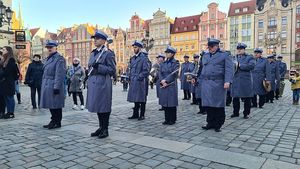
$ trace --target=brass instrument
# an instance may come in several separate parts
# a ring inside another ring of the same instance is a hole
[[[187,76],[187,82],[192,82],[192,79],[197,78],[197,74],[199,69],[199,62],[194,62],[195,66],[194,70],[191,72],[187,72],[183,74],[186,76]]]
[[[266,92],[270,92],[271,90],[271,83],[266,81],[267,80],[263,80],[263,86],[266,91]]]

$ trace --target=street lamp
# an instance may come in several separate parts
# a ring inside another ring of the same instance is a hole
[[[11,7],[7,7],[2,3],[4,2],[0,1],[0,27],[4,26],[3,25],[3,23],[8,23],[9,26],[10,24],[10,20],[11,22],[13,11],[9,8]]]
[[[144,38],[142,41],[142,42],[144,45],[144,47],[147,52],[153,47],[154,43],[154,39],[153,38],[149,39],[150,38]]]

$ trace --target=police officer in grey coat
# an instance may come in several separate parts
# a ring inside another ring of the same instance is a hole
[[[255,61],[253,57],[253,56],[246,54],[245,51],[247,45],[243,43],[238,43],[237,46],[237,55],[234,57],[235,71],[231,88],[231,95],[233,99],[233,113],[230,117],[237,117],[239,116],[240,106],[240,100],[241,98],[244,102],[244,110],[243,112],[245,120],[249,118],[249,116],[251,108],[251,99],[254,95],[253,90],[253,85],[252,72],[250,72],[254,69],[255,65]]]
[[[160,83],[161,87],[160,91],[159,104],[164,107],[163,108],[165,112],[165,121],[161,124],[166,125],[171,125],[175,124],[176,120],[177,113],[178,99],[178,94],[177,79],[180,65],[179,61],[174,58],[176,51],[177,50],[170,46],[168,46],[165,52],[166,54],[167,60],[165,61],[160,65],[159,78]]]
[[[191,68],[192,68],[191,65],[193,63],[189,62],[189,56],[185,55],[184,58],[184,63],[181,64],[180,77],[181,85],[181,89],[182,89],[184,93],[184,97],[183,100],[189,100],[191,99],[190,84],[187,80],[187,76],[183,73],[188,73],[192,71]]]
[[[160,87],[159,74],[160,66],[165,60],[165,56],[161,54],[160,54],[156,57],[157,59],[157,63],[154,65],[153,66],[156,70],[156,75],[155,79],[156,78],[155,82],[156,86],[156,90],[157,98],[159,98],[160,94],[160,89],[161,85]],[[159,111],[163,111],[163,105],[159,110]]]
[[[267,58],[269,63],[268,66],[268,70],[270,74],[271,87],[271,91],[267,93],[266,99],[266,103],[271,102],[269,103],[273,103],[274,97],[275,92],[277,83],[281,82],[280,81],[280,78],[279,69],[278,65],[275,60],[275,56],[273,55],[269,55]]]
[[[46,47],[50,55],[46,59],[43,69],[43,73],[41,91],[41,98],[40,107],[43,108],[50,109],[51,115],[51,120],[49,124],[42,127],[52,129],[61,127],[62,113],[62,109],[64,106],[65,97],[64,96],[64,80],[66,76],[66,62],[63,56],[58,53],[57,50],[58,43],[53,40],[48,40],[46,43]]]
[[[263,108],[264,103],[265,105],[266,93],[267,93],[263,85],[263,81],[266,80],[268,84],[269,82],[270,84],[270,74],[268,70],[268,61],[266,58],[262,57],[263,50],[260,48],[255,48],[254,51],[255,61],[256,63],[254,69],[253,68],[252,73],[253,85],[254,95],[252,99],[252,107],[257,107],[257,96],[258,94],[259,98],[258,104],[259,108]]]
[[[127,119],[133,119],[144,120],[145,118],[145,112],[148,87],[148,78],[150,70],[149,61],[148,57],[141,51],[143,47],[143,43],[139,41],[136,41],[132,44],[135,55],[131,57],[130,62],[129,68],[129,72],[130,84],[128,94],[127,101],[135,103],[134,104],[133,115]]]
[[[197,74],[199,72],[194,72],[198,70],[199,58],[200,56],[198,54],[194,54],[193,59],[194,57],[194,62],[190,64],[190,69],[192,74],[193,73]],[[194,85],[192,84],[190,84],[190,88],[192,95],[192,101],[191,105],[197,105],[198,103],[196,96],[196,91],[195,91],[196,89]]]
[[[96,31],[94,36],[91,37],[94,39],[94,45],[97,47],[91,53],[88,65],[89,65],[88,83],[87,84],[88,88],[87,93],[87,102],[86,107],[88,111],[93,113],[97,113],[98,118],[99,122],[99,128],[95,132],[91,133],[91,137],[97,136],[100,138],[105,138],[109,136],[108,130],[109,122],[109,118],[111,113],[112,101],[112,78],[116,72],[116,65],[114,53],[105,46],[108,35],[101,31]]]
[[[276,61],[278,65],[279,69],[280,80],[276,85],[276,89],[275,96],[276,100],[280,99],[278,98],[281,97],[280,92],[281,89],[283,91],[284,86],[281,86],[281,83],[284,83],[284,80],[287,69],[287,67],[286,63],[282,62],[283,57],[280,55],[277,56],[277,61]],[[282,89],[279,88],[283,87],[282,88]]]
[[[200,77],[201,79],[201,92],[202,104],[207,112],[207,125],[201,127],[206,130],[211,129],[215,129],[216,132],[221,132],[220,127],[224,124],[225,120],[225,103],[226,91],[229,87],[233,77],[233,63],[232,59],[227,52],[220,50],[219,45],[220,41],[218,39],[210,38],[208,40],[208,46],[209,52],[204,54],[200,64],[204,65],[203,66]]]
[[[206,113],[206,112],[203,106],[202,107],[201,91],[201,74],[202,66],[203,68],[202,61],[203,56],[206,52],[207,51],[202,51],[200,55],[201,55],[201,57],[200,62],[198,59],[199,63],[195,66],[199,66],[194,69],[198,69],[199,70],[195,73],[197,73],[197,76],[195,77],[193,77],[192,82],[193,87],[194,85],[195,91],[195,96],[197,100],[199,107],[199,112],[196,114],[200,114],[205,115]]]

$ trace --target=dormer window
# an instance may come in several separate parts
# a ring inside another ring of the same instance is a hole
[[[195,26],[194,24],[193,29],[196,30],[196,25]]]
[[[235,12],[236,14],[240,12],[240,9],[235,9]]]
[[[184,24],[186,22],[182,21],[181,20],[181,24]]]
[[[192,18],[191,23],[194,23],[194,20]]]
[[[187,27],[184,27],[184,31],[188,30],[187,29]]]
[[[177,32],[178,32],[179,28],[178,27],[174,30]]]
[[[246,8],[243,8],[243,12],[247,12],[248,11],[248,7],[244,7]]]

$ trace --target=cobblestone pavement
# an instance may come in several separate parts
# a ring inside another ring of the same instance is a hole
[[[197,114],[198,110],[197,106],[190,105],[190,101],[183,101],[180,93],[180,105],[178,109],[178,122],[172,126],[164,126],[160,123],[164,120],[163,112],[158,111],[159,107],[154,88],[150,91],[146,111],[146,117],[144,121],[130,120],[126,118],[131,116],[133,104],[126,102],[127,93],[122,91],[120,84],[114,86],[113,107],[110,123],[110,137],[105,139],[91,138],[90,135],[98,126],[96,115],[83,111],[76,111],[72,110],[73,103],[71,97],[66,97],[66,106],[63,111],[62,128],[53,130],[43,129],[41,125],[49,123],[50,113],[46,110],[32,110],[31,105],[29,87],[21,86],[22,98],[22,104],[16,106],[16,118],[7,120],[0,120],[0,169],[13,168],[30,168],[34,169],[45,168],[70,168],[74,169],[85,168],[95,168],[99,169],[112,168],[129,168],[146,169],[151,168],[166,169],[173,168],[232,169],[237,168],[262,169],[293,169],[300,168],[300,140],[299,136],[300,120],[300,107],[291,105],[292,95],[288,81],[286,85],[284,96],[273,104],[266,104],[264,109],[251,109],[251,119],[246,120],[241,117],[232,119],[228,118],[232,112],[231,106],[226,108],[227,117],[221,133],[217,133],[212,130],[205,131],[200,128],[205,124],[205,116]]]

